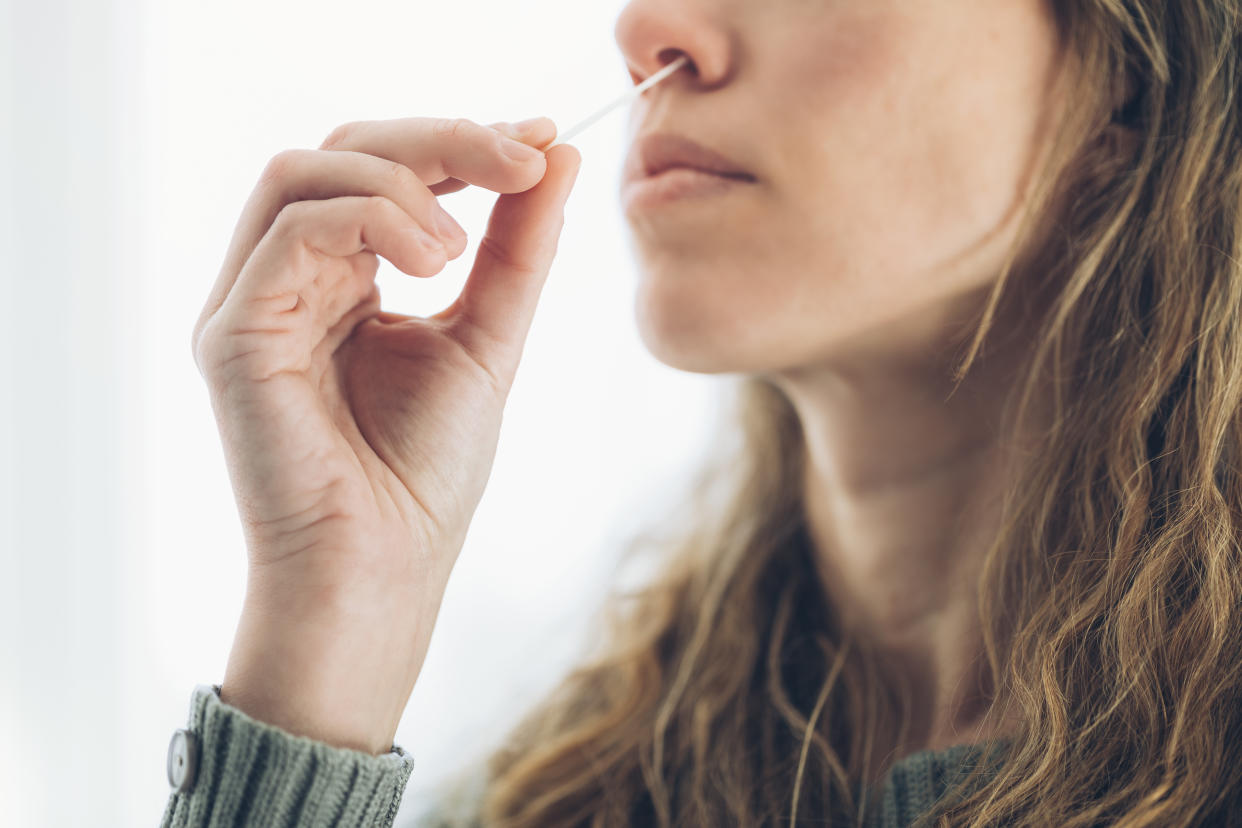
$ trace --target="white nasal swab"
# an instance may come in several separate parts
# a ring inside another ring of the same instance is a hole
[[[557,138],[551,143],[539,149],[545,151],[568,141],[614,109],[636,98],[648,89],[672,75],[688,62],[688,56],[683,55],[619,98]]]

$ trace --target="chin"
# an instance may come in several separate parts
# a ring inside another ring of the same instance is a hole
[[[758,372],[767,369],[766,361],[757,358],[762,349],[758,349],[748,336],[740,335],[736,325],[713,320],[703,315],[665,308],[654,308],[640,303],[636,307],[635,317],[640,339],[654,358],[673,369],[700,374],[737,374]]]
[[[665,340],[654,340],[644,335],[643,340],[653,357],[669,367],[679,371],[707,375],[718,375],[739,373],[738,366],[717,352],[676,347]]]

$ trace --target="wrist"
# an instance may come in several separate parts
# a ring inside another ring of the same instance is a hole
[[[376,612],[373,608],[357,611],[327,602],[307,607],[300,599],[277,600],[270,592],[263,592],[263,601],[255,600],[249,590],[221,686],[220,699],[255,718],[301,736],[376,755],[390,751],[396,729],[422,665],[429,642],[429,633],[423,634],[418,620],[402,620]]]

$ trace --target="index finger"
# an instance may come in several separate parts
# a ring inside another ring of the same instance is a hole
[[[531,145],[523,145],[529,154],[523,162],[505,153],[506,134],[519,137],[510,125],[482,126],[466,119],[414,117],[394,120],[349,122],[333,130],[319,149],[352,151],[384,159],[407,167],[436,197],[474,183],[502,194],[523,192],[535,186],[546,173],[546,157]],[[241,214],[210,297],[195,326],[195,341],[205,321],[219,309],[260,238],[268,231],[271,221],[285,203],[271,203],[272,196],[258,187]],[[549,130],[555,135],[555,124],[549,119],[541,119],[527,140],[546,138]],[[374,194],[341,190],[316,194],[318,198]]]
[[[483,187],[501,194],[524,192],[538,183],[546,172],[546,161],[542,152],[530,146],[511,141],[499,129],[478,124],[463,118],[410,117],[399,119],[352,122],[336,128],[319,148],[325,150],[346,150],[371,154],[406,166],[435,193],[435,185],[453,179]],[[505,152],[508,143],[517,143],[530,151],[524,162],[511,157]]]
[[[501,132],[513,139],[537,148],[543,148],[557,137],[558,130],[554,121],[546,117],[540,117],[517,124],[509,122],[493,122],[487,126]],[[428,189],[437,196],[455,193],[470,186],[469,182],[451,177],[441,182],[428,185]],[[546,153],[546,149],[540,149]]]

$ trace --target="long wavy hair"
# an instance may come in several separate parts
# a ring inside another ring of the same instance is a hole
[[[1015,246],[945,373],[960,384],[1009,307],[1035,317],[1005,411],[1016,433],[1040,406],[1034,441],[1003,493],[1001,529],[987,551],[977,585],[995,720],[1019,722],[998,765],[977,768],[921,825],[1126,826],[1242,825],[1242,129],[1238,97],[1242,74],[1242,4],[1237,0],[1056,0],[1064,50],[1063,96]],[[864,782],[881,722],[909,724],[909,689],[885,680],[879,655],[845,631],[816,574],[803,508],[803,433],[791,402],[770,382],[751,376],[738,381],[723,449],[659,527],[629,539],[633,557],[654,560],[657,574],[635,590],[614,589],[598,624],[598,646],[489,753],[487,785],[477,815],[486,826],[547,828],[551,826],[861,824],[875,805]]]

